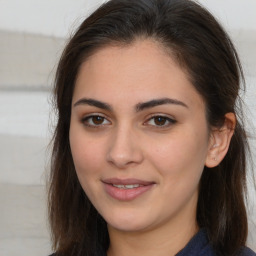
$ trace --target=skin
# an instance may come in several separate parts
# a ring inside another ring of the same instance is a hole
[[[205,165],[212,167],[216,166],[226,154],[235,121],[233,114],[227,115],[225,124],[221,131],[218,129],[209,131],[205,115],[205,103],[188,79],[186,74],[164,50],[155,42],[148,40],[139,40],[130,45],[123,47],[109,46],[99,50],[81,65],[75,86],[72,102],[72,110],[70,126],[70,146],[78,178],[85,192],[95,207],[107,222],[110,239],[110,247],[107,255],[173,255],[183,248],[191,238],[198,230],[196,219],[196,210],[198,195],[198,185]],[[132,200],[126,201],[120,201],[110,196],[105,190],[103,181],[110,178],[126,179],[131,178],[155,183],[149,190]],[[158,99],[166,99],[166,97],[174,101],[138,110],[138,104]],[[103,105],[88,103],[88,99],[96,100],[105,104]],[[163,117],[158,120],[156,116]]]

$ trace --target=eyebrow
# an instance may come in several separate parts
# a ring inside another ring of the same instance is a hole
[[[95,107],[109,111],[112,111],[112,107],[108,104],[94,99],[81,98],[83,99],[78,100],[74,105],[74,107],[81,105],[86,105],[95,106]]]
[[[136,112],[137,112],[150,108],[155,107],[161,105],[168,104],[172,104],[182,106],[188,108],[188,106],[183,102],[175,99],[167,98],[161,98],[159,99],[155,99],[145,102],[136,104]]]
[[[172,104],[185,107],[185,108],[189,108],[188,107],[184,102],[174,99],[168,98],[161,98],[159,99],[154,99],[149,101],[136,104],[135,108],[136,112],[138,112],[161,105],[170,104]],[[81,105],[87,105],[94,106],[98,108],[103,109],[108,111],[113,112],[113,110],[111,106],[107,103],[93,99],[83,98],[79,100],[74,104],[74,107]]]

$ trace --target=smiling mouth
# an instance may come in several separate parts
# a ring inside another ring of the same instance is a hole
[[[101,181],[106,184],[107,184],[120,188],[135,188],[139,187],[144,186],[155,184],[155,182],[151,181],[147,181],[138,179],[130,178],[126,179],[112,178],[108,178],[110,179],[105,179]]]
[[[141,196],[143,194],[152,189],[156,183],[152,182],[144,181],[136,179],[119,179],[113,178],[115,179],[108,179],[103,181],[104,187],[107,194],[113,198],[118,200],[121,201],[129,201]]]
[[[112,184],[112,186],[113,186],[120,189],[130,189],[137,188],[142,186],[144,185],[136,184],[125,185],[119,184],[121,185],[116,184]]]

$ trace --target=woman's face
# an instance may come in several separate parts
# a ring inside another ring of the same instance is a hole
[[[199,180],[202,174],[209,149],[209,133],[205,116],[205,105],[201,97],[194,88],[183,71],[166,52],[155,43],[149,40],[143,40],[124,47],[111,46],[101,49],[83,63],[80,69],[76,83],[72,101],[72,110],[70,128],[70,142],[73,159],[79,180],[85,192],[95,207],[107,222],[110,228],[125,231],[144,231],[162,227],[174,226],[181,228],[189,223],[196,223],[196,210]]]

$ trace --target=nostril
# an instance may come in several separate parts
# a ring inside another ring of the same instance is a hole
[[[119,168],[125,168],[128,166],[142,162],[143,158],[143,153],[141,149],[142,148],[140,143],[138,143],[138,139],[134,135],[128,125],[126,123],[125,127],[119,127],[115,132],[114,137],[112,137],[112,139],[109,144],[109,148],[106,155],[107,161],[114,165],[115,165]]]
[[[107,155],[107,161],[114,165],[115,165],[120,168],[124,168],[127,166],[133,165],[134,164],[138,164],[142,162],[143,156],[141,152],[133,150],[132,150],[128,152],[120,152],[110,151]]]

